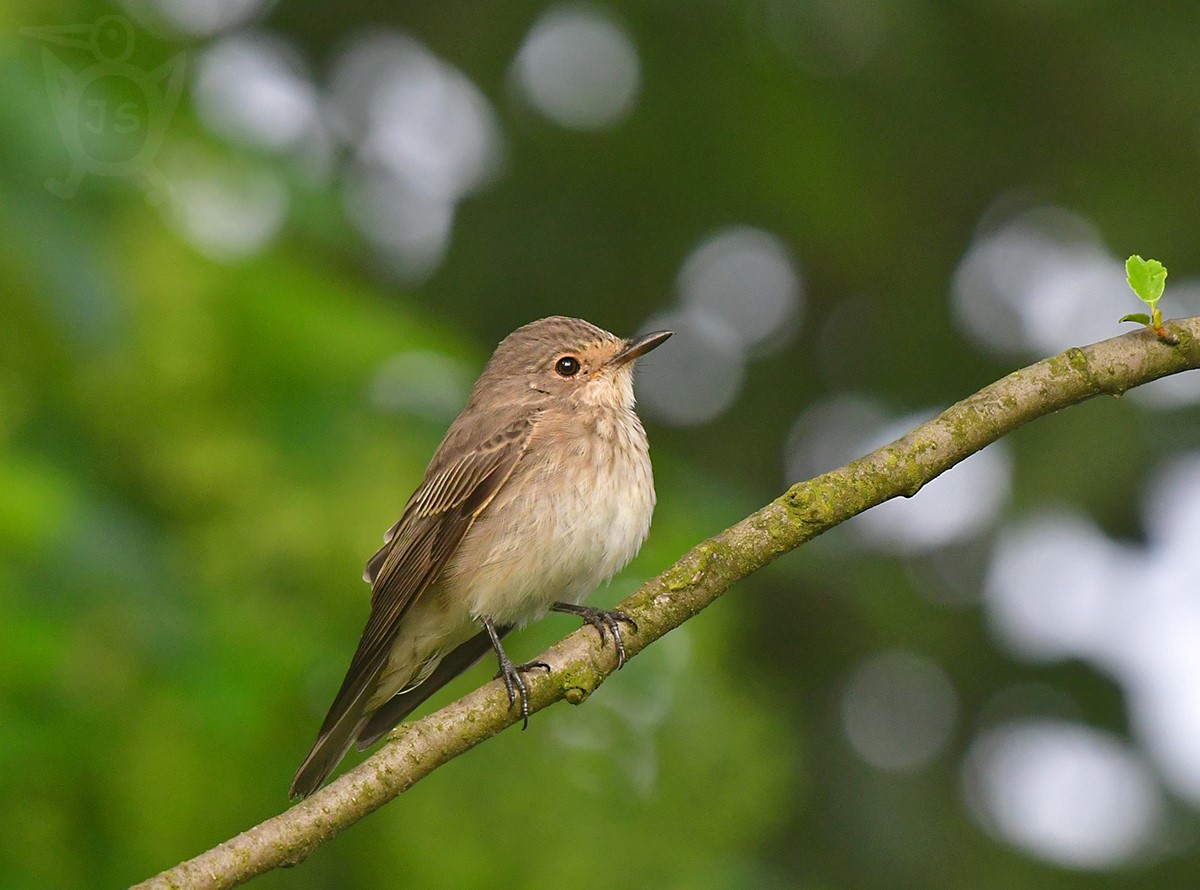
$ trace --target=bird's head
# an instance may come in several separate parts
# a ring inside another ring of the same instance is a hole
[[[665,342],[673,333],[669,331],[658,331],[630,339],[623,339],[581,319],[552,315],[530,323],[516,330],[499,344],[477,386],[495,398],[568,400],[574,405],[594,405],[615,408],[633,408],[632,372],[636,359]]]

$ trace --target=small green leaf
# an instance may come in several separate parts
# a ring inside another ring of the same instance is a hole
[[[1123,317],[1118,321],[1123,322],[1133,322],[1148,326],[1150,326],[1151,322],[1150,316],[1144,313],[1137,313],[1135,314],[1130,314]]]
[[[1126,263],[1127,280],[1134,293],[1144,302],[1153,307],[1156,302],[1160,299],[1164,291],[1167,271],[1161,262],[1154,260],[1143,260],[1138,254],[1129,257]]]

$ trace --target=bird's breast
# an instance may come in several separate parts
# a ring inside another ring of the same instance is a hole
[[[655,499],[646,435],[632,410],[595,412],[590,416],[568,418],[566,422],[541,426],[513,474],[466,535],[446,573],[447,593],[466,602],[473,617],[486,617],[505,624],[520,624],[542,615],[555,600],[578,602],[622,568],[634,557],[648,533]]]

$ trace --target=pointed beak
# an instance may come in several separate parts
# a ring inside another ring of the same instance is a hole
[[[34,27],[20,29],[22,34],[48,43],[75,48],[89,49],[91,45],[91,36],[95,28],[95,25],[70,25],[68,26]]]
[[[654,349],[659,346],[672,336],[674,332],[670,331],[656,331],[627,341],[622,350],[615,355],[608,363],[613,366],[619,366],[630,362]]]

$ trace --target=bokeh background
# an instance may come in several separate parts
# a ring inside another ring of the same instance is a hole
[[[397,514],[494,342],[519,324],[549,313],[577,314],[622,334],[671,325],[679,336],[641,364],[639,389],[659,481],[660,507],[642,555],[594,601],[610,605],[693,545],[805,477],[843,463],[1016,367],[1066,347],[1114,335],[1138,304],[1124,286],[1121,260],[1135,251],[1168,264],[1167,316],[1200,313],[1200,21],[1193,4],[1018,0],[744,0],[721,3],[328,3],[251,0],[0,1],[0,802],[0,886],[121,887],[197,853],[285,807],[286,788],[336,688],[367,612],[360,567]],[[970,459],[909,501],[885,505],[772,565],[631,664],[578,710],[559,706],[463,757],[262,887],[945,888],[1196,887],[1200,876],[1200,380],[1190,374],[1041,420]],[[513,638],[512,653],[526,659],[576,625],[555,616]],[[437,701],[488,679],[481,664]]]

